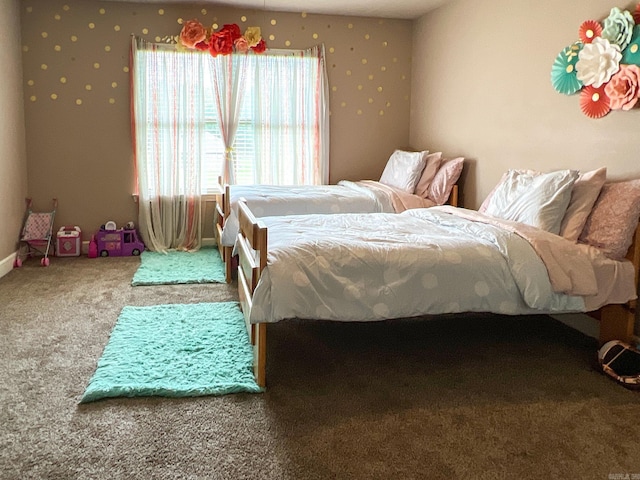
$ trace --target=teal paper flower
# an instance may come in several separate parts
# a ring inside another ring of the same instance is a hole
[[[555,90],[561,94],[572,95],[579,91],[584,84],[577,78],[575,66],[578,60],[579,53],[583,46],[582,42],[577,42],[561,50],[555,60],[551,70],[551,82]]]
[[[628,10],[621,11],[618,7],[613,7],[610,12],[609,16],[604,21],[604,27],[601,36],[620,47],[620,50],[624,50],[630,42],[631,40],[635,23],[633,16]]]
[[[630,42],[626,49],[622,53],[622,57],[621,64],[627,64],[640,65],[640,25],[636,25],[633,30],[633,34]]]

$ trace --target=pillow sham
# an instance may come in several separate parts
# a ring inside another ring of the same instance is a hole
[[[427,151],[417,152],[412,152],[400,150],[395,150],[390,157],[379,181],[386,185],[398,188],[409,193],[413,193],[425,166]]]
[[[442,152],[434,152],[436,153],[431,153],[426,156],[425,167],[413,193],[423,198],[427,198],[430,186],[442,162]]]
[[[589,172],[582,173],[578,178],[574,184],[569,205],[562,221],[560,229],[560,235],[565,238],[572,241],[577,241],[586,223],[588,217],[595,203],[606,180],[607,170],[605,166]]]
[[[640,215],[640,179],[611,183],[605,183],[580,235],[579,242],[599,248],[610,258],[617,260],[624,259],[632,242]]]
[[[485,199],[479,208],[478,211],[485,214],[488,205],[496,191],[505,180],[512,169],[503,173],[499,181],[490,192]],[[534,175],[538,175],[542,173],[538,171],[523,169],[514,170],[520,173],[525,173]]]
[[[446,203],[449,198],[452,189],[460,177],[464,164],[464,157],[458,157],[443,162],[439,168],[428,188],[427,199],[431,200],[438,205],[442,205]]]
[[[563,170],[549,173],[525,172],[514,170],[509,170],[501,184],[497,187],[486,208],[485,213],[500,218],[523,223],[557,234],[559,233],[561,223],[570,201],[573,186],[579,175],[578,171],[572,170]]]

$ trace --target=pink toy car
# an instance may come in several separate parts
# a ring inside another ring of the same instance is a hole
[[[139,256],[145,249],[144,243],[138,239],[137,233],[135,229],[124,229],[108,230],[101,228],[96,235],[98,255],[102,257],[115,256]]]

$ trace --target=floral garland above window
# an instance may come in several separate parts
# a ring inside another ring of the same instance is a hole
[[[243,35],[238,24],[225,24],[220,30],[208,29],[201,24],[197,19],[185,21],[179,36],[179,43],[177,44],[189,49],[194,49],[202,51],[209,51],[212,56],[223,55],[227,55],[234,52],[245,53],[252,51],[256,53],[263,53],[266,49],[266,43],[261,35],[261,29],[258,27],[248,27]]]
[[[613,110],[627,111],[637,106],[640,98],[640,4],[638,4],[633,13],[616,7],[612,8],[608,17],[601,22],[592,20],[583,22],[578,31],[579,40],[563,49],[556,58],[551,71],[551,82],[555,90],[561,94],[570,95],[580,92],[580,106],[583,113],[590,118],[601,118]]]

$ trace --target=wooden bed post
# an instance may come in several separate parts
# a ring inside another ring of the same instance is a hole
[[[253,294],[261,274],[267,264],[267,228],[262,222],[258,222],[243,201],[239,201],[238,208],[239,231],[237,245],[239,253],[238,272],[238,284],[240,303],[245,319],[245,323],[249,333],[254,352],[254,375],[259,386],[264,388],[266,384],[266,323],[251,324],[250,319]],[[257,257],[252,253],[257,251]]]

